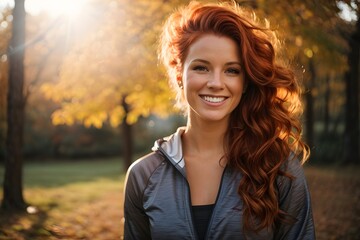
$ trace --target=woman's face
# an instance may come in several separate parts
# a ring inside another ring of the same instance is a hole
[[[223,36],[219,36],[212,34],[205,34],[198,39],[188,48],[188,54],[184,62],[183,69],[183,76],[184,96],[189,106],[189,116],[200,120],[211,121],[227,121],[231,113],[240,102],[244,86],[244,78],[242,72],[238,47],[233,39]]]

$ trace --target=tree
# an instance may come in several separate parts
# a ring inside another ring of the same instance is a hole
[[[344,25],[344,21],[340,18],[338,14],[340,10],[335,0],[329,1],[321,1],[301,0],[287,1],[257,0],[255,5],[259,14],[270,19],[271,27],[278,32],[280,36],[286,43],[286,55],[293,60],[290,64],[296,63],[294,68],[300,70],[303,66],[304,73],[298,73],[297,76],[303,79],[305,111],[304,113],[305,135],[307,142],[314,151],[320,145],[316,141],[315,124],[319,107],[319,89],[321,88],[319,80],[334,72],[341,74],[346,70],[346,62],[345,53],[347,46],[338,29]]]
[[[305,118],[306,126],[306,131],[307,143],[311,149],[314,145],[314,95],[313,91],[314,92],[316,77],[316,70],[314,66],[314,62],[312,58],[309,61],[309,68],[308,66],[309,72],[309,78],[307,82],[307,92],[305,93],[306,105],[305,113],[306,119]]]
[[[23,136],[24,118],[25,100],[23,93],[24,79],[24,54],[25,32],[25,15],[24,0],[16,0],[13,12],[13,18],[12,35],[9,48],[9,82],[7,104],[7,126],[6,145],[5,168],[5,174],[4,178],[2,208],[6,210],[25,210],[27,206],[23,197],[22,168],[23,159],[22,158]]]
[[[11,36],[11,29],[10,24],[3,24],[0,27],[0,86],[0,161],[3,162],[5,156],[6,126],[6,114],[7,108],[6,103],[8,84],[8,71],[7,50]],[[2,19],[0,18],[0,21],[5,23],[6,20],[12,18],[11,11],[7,6],[1,14],[0,12],[0,17],[2,16]]]
[[[122,124],[125,143],[123,153],[128,157],[132,154],[125,152],[131,149],[131,136],[131,127],[141,115],[145,117],[153,113],[165,114],[171,111],[171,106],[168,106],[170,96],[164,72],[157,66],[156,51],[156,42],[163,19],[175,7],[188,1],[142,1],[119,0],[115,1],[95,1],[99,9],[104,11],[97,14],[98,21],[79,43],[69,51],[60,72],[60,80],[56,83],[43,85],[42,89],[49,98],[61,105],[52,115],[53,124],[72,124],[80,122],[87,126],[95,126],[100,128],[104,122],[109,121],[114,128]],[[252,1],[238,1],[240,5],[244,4],[255,8],[258,15],[269,18],[273,28],[286,43],[286,55],[294,60],[288,64],[296,63],[297,70],[302,70],[300,66],[305,66],[306,72],[298,74],[300,78],[304,78],[305,93],[315,94],[306,102],[307,110],[305,114],[310,120],[306,122],[306,126],[309,143],[315,143],[314,125],[316,120],[316,113],[319,107],[318,100],[319,80],[333,72],[340,74],[346,70],[346,60],[344,56],[346,45],[337,31],[340,19],[338,15],[339,9],[336,4],[336,0],[315,2],[310,0],[296,0],[291,2],[285,1],[281,2],[274,0],[256,0]],[[125,169],[132,160],[126,156]],[[336,98],[335,94],[330,96]]]
[[[348,59],[349,69],[346,73],[345,77],[346,83],[346,119],[345,123],[344,144],[344,158],[343,162],[346,164],[360,164],[360,125],[359,127],[360,119],[360,102],[359,91],[360,73],[359,74],[360,63],[360,2],[356,1],[357,5],[355,9],[357,13],[357,22],[355,26],[355,30],[348,39],[350,50],[348,54]]]
[[[140,116],[146,117],[153,113],[160,115],[168,115],[172,110],[171,94],[167,86],[167,82],[164,72],[157,64],[156,42],[160,31],[160,25],[166,13],[172,10],[175,1],[138,1],[120,0],[97,2],[101,9],[107,9],[99,14],[98,19],[104,19],[93,26],[91,33],[69,52],[61,69],[59,82],[52,84],[43,84],[43,91],[52,100],[61,104],[61,108],[52,114],[53,124],[66,124],[71,125],[78,121],[87,126],[101,127],[106,120],[114,127],[122,125],[124,141],[123,149],[124,161],[124,170],[132,163],[132,140],[131,125],[135,123]],[[106,15],[100,18],[101,13]]]
[[[25,118],[25,107],[30,94],[34,89],[39,81],[40,77],[43,72],[50,57],[53,55],[60,59],[61,53],[53,54],[59,41],[52,41],[52,44],[35,45],[44,40],[49,31],[58,23],[58,18],[49,24],[47,28],[39,33],[34,35],[36,27],[25,28],[25,16],[24,1],[16,1],[12,15],[6,19],[9,25],[12,19],[12,28],[11,39],[9,43],[1,41],[1,49],[8,45],[8,53],[1,56],[8,56],[8,61],[5,59],[1,65],[3,70],[8,62],[8,76],[0,76],[2,81],[8,77],[9,78],[8,85],[4,84],[8,90],[7,107],[6,133],[6,140],[5,170],[2,207],[8,210],[24,210],[27,205],[24,200],[22,194],[22,172],[24,132]],[[3,31],[2,36],[4,40],[8,37]],[[25,43],[25,35],[30,39]],[[26,52],[25,49],[32,49]],[[30,16],[26,16],[31,20]],[[53,63],[57,61],[52,60]]]

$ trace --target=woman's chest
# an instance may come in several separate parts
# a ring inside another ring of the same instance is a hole
[[[196,239],[196,231],[194,228],[190,188],[186,178],[182,175],[176,172],[170,171],[160,171],[153,175],[144,194],[144,202],[143,206],[149,219],[151,232],[153,239]],[[237,192],[237,187],[241,176],[234,175],[229,172],[225,172],[220,180],[215,206],[210,218],[206,236],[206,239],[242,239],[242,202]]]

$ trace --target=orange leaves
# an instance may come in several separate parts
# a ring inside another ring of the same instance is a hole
[[[98,2],[99,6],[112,8],[102,18],[102,24],[93,29],[82,41],[76,43],[67,55],[60,70],[60,77],[58,82],[50,84],[44,84],[41,88],[46,97],[60,104],[60,108],[53,113],[52,120],[54,124],[64,124],[71,125],[77,122],[83,123],[86,127],[93,126],[100,128],[106,120],[115,128],[124,121],[133,125],[141,116],[146,117],[153,113],[164,116],[171,112],[171,92],[167,86],[167,82],[157,64],[156,42],[162,20],[165,15],[163,3],[159,2],[130,2],[122,0],[116,4],[109,2]],[[124,98],[129,109],[125,109],[121,102]]]

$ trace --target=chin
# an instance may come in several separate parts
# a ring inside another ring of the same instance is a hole
[[[213,122],[227,121],[228,120],[230,115],[216,114],[217,115],[213,114],[211,114],[205,115],[205,114],[201,116],[201,119],[206,121]]]

